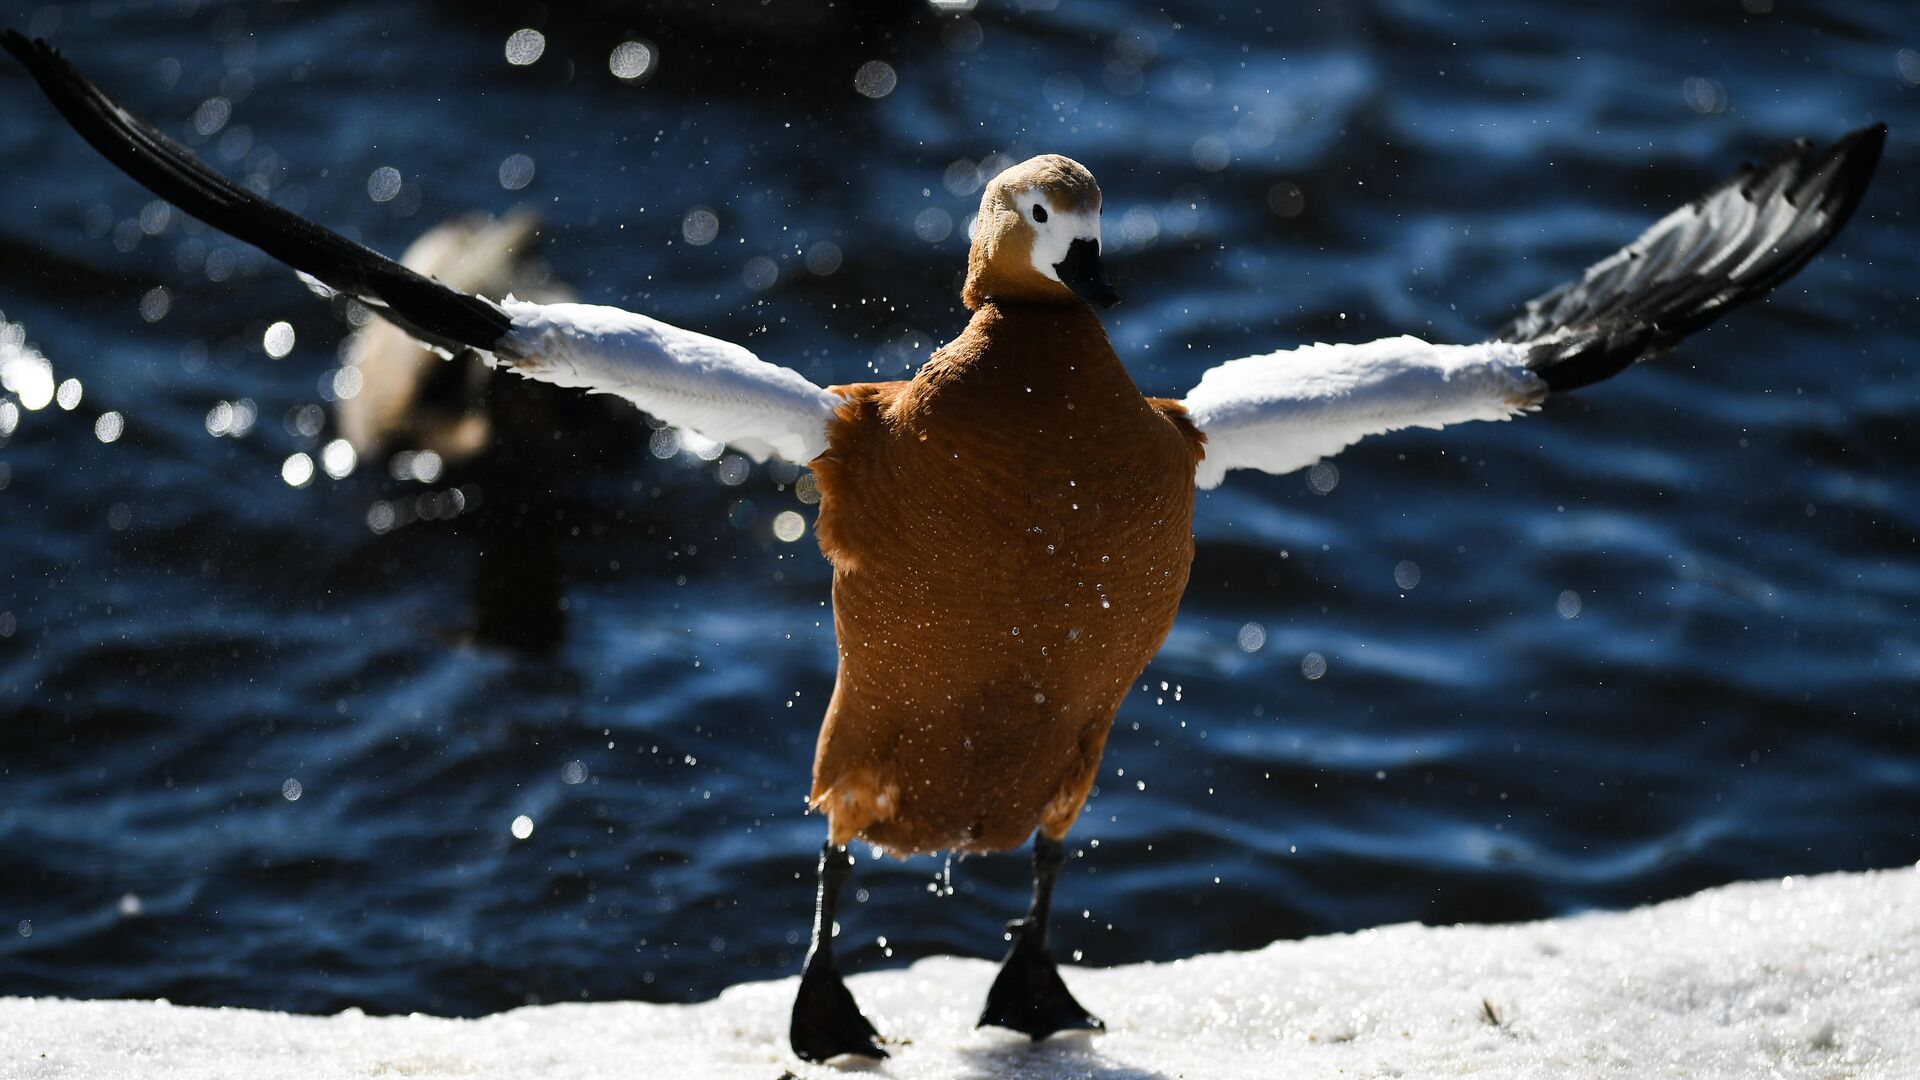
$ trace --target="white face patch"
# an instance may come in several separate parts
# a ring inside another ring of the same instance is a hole
[[[1048,197],[1037,189],[1030,189],[1017,195],[1015,206],[1036,234],[1031,256],[1034,269],[1046,278],[1060,282],[1054,266],[1066,259],[1070,245],[1076,240],[1083,239],[1100,243],[1100,218],[1097,210],[1062,211],[1057,209]],[[1035,214],[1037,206],[1043,213]]]

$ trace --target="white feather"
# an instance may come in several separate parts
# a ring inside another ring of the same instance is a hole
[[[1035,234],[1030,254],[1031,265],[1041,275],[1056,282],[1061,280],[1055,267],[1066,259],[1073,241],[1084,239],[1099,245],[1101,224],[1098,209],[1069,211],[1056,208],[1051,197],[1038,189],[1028,189],[1015,196],[1015,204],[1021,216],[1029,222]],[[1041,222],[1034,218],[1032,208],[1041,204],[1048,212],[1047,222]]]
[[[1523,346],[1494,342],[1466,346],[1429,344],[1411,336],[1354,345],[1315,344],[1293,350],[1236,359],[1208,370],[1182,403],[1208,439],[1196,480],[1201,488],[1215,488],[1230,469],[1249,468],[1280,474],[1303,468],[1364,438],[1409,427],[1436,428],[1471,420],[1501,420],[1537,408],[1548,392],[1545,383],[1525,368]]]
[[[496,348],[503,364],[524,376],[551,384],[617,394],[664,422],[730,445],[761,462],[773,454],[802,465],[826,451],[828,423],[843,400],[790,369],[763,361],[743,347],[618,308],[580,304],[537,304],[509,298],[502,305],[513,325]]]

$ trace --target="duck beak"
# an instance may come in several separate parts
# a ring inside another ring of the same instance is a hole
[[[1070,243],[1066,258],[1053,266],[1060,281],[1088,303],[1104,308],[1110,308],[1119,302],[1119,296],[1105,275],[1100,257],[1098,240],[1076,239]]]

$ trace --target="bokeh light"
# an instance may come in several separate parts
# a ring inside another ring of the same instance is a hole
[[[545,52],[546,38],[540,31],[528,28],[517,30],[508,37],[505,47],[505,57],[510,64],[517,66],[526,66],[537,62]]]
[[[293,349],[296,338],[294,329],[288,322],[279,321],[270,325],[263,335],[263,348],[268,356],[277,359],[286,357]]]
[[[281,476],[284,482],[295,488],[306,487],[312,480],[315,472],[312,458],[304,452],[297,452],[284,459],[281,470]]]
[[[863,64],[856,72],[854,79],[854,87],[858,93],[871,99],[881,99],[892,93],[897,84],[897,74],[892,66],[883,61],[875,60]]]
[[[640,40],[629,40],[615,47],[609,56],[609,69],[616,78],[629,83],[643,80],[650,76],[654,70],[656,54],[652,43]]]
[[[528,186],[534,177],[536,169],[534,160],[526,154],[516,153],[504,159],[499,167],[498,178],[500,184],[505,190],[516,191],[521,190]]]

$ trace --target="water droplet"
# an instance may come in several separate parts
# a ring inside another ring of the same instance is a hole
[[[304,789],[302,784],[298,779],[288,778],[283,783],[280,789],[283,799],[290,802],[298,801],[302,797]]]
[[[275,359],[283,358],[289,354],[294,346],[296,338],[294,329],[288,322],[279,321],[270,325],[263,336],[263,347],[268,356]]]
[[[225,126],[231,117],[232,111],[231,103],[225,97],[213,97],[201,103],[196,110],[192,121],[195,131],[201,136],[210,136]]]
[[[1078,77],[1068,72],[1060,71],[1049,76],[1042,82],[1041,93],[1051,107],[1057,111],[1074,109],[1084,97],[1084,85]]]
[[[763,256],[755,256],[747,261],[742,272],[743,280],[747,287],[756,291],[763,291],[771,287],[777,282],[779,274],[778,265],[770,258]]]
[[[1895,60],[1896,70],[1903,81],[1914,86],[1920,86],[1920,51],[1909,48],[1904,48],[1897,51]]]
[[[772,527],[774,536],[781,541],[790,543],[798,540],[804,535],[806,528],[805,518],[796,511],[788,510],[777,514],[773,520]]]
[[[437,452],[430,450],[423,450],[413,454],[410,471],[412,478],[422,483],[430,484],[438,480],[443,471],[443,460]]]
[[[683,218],[681,232],[686,242],[695,246],[704,246],[711,243],[717,236],[721,224],[714,210],[704,206],[696,206],[687,211]]]
[[[342,479],[351,473],[357,464],[357,455],[352,445],[344,439],[334,439],[326,444],[321,453],[321,466],[328,476],[334,479]]]
[[[370,173],[367,183],[367,191],[370,198],[377,203],[386,203],[398,195],[404,180],[399,170],[391,166],[380,166]]]
[[[1314,493],[1324,495],[1329,493],[1339,484],[1339,470],[1332,462],[1321,461],[1314,464],[1309,471],[1307,480],[1310,488]]]
[[[947,239],[952,232],[953,222],[949,212],[939,207],[928,207],[916,216],[914,230],[919,239],[929,243],[937,243]]]
[[[144,294],[139,303],[139,312],[143,320],[149,323],[158,322],[169,313],[171,305],[171,294],[164,286],[156,286]]]
[[[723,485],[731,487],[740,485],[749,477],[752,463],[745,457],[738,454],[726,454],[719,461],[715,470],[715,477]]]
[[[1301,669],[1303,676],[1310,681],[1320,680],[1328,671],[1328,663],[1325,657],[1317,652],[1310,652],[1302,658]]]
[[[943,173],[943,185],[949,192],[957,197],[965,197],[978,191],[983,182],[979,167],[970,159],[960,158],[951,163]]]
[[[290,410],[285,420],[285,426],[289,433],[308,438],[316,437],[324,425],[326,412],[317,405],[305,404]]]
[[[1266,644],[1267,636],[1265,628],[1257,622],[1248,622],[1241,627],[1237,636],[1237,641],[1239,648],[1248,653],[1258,652]]]
[[[563,783],[570,785],[578,785],[584,783],[588,778],[588,770],[583,761],[575,760],[570,762],[563,768],[561,776]]]
[[[1283,180],[1269,188],[1266,198],[1269,209],[1279,217],[1290,218],[1300,215],[1305,210],[1306,200],[1303,190],[1296,184]]]
[[[897,74],[892,66],[883,61],[875,60],[863,64],[856,72],[854,82],[856,91],[862,95],[871,99],[880,99],[886,97],[897,87]]]
[[[55,402],[63,411],[72,411],[81,401],[83,390],[82,385],[78,379],[69,378],[59,383],[55,395]]]
[[[284,482],[293,487],[300,488],[310,484],[314,475],[314,464],[312,458],[304,452],[297,452],[284,459],[281,471],[281,476]]]
[[[843,256],[841,249],[834,243],[827,241],[815,242],[807,251],[805,261],[808,271],[818,276],[828,276],[836,272],[842,264]]]
[[[171,220],[172,212],[171,206],[163,200],[154,199],[142,207],[139,217],[140,231],[149,236],[158,235],[166,229]]]
[[[540,31],[528,28],[515,31],[508,39],[505,46],[505,57],[510,64],[517,66],[531,65],[540,59],[544,52],[546,44],[545,37]]]
[[[510,827],[511,834],[515,839],[524,840],[531,836],[534,828],[534,821],[528,815],[519,815],[514,818]]]
[[[395,527],[398,522],[398,514],[389,502],[379,501],[370,506],[366,515],[366,522],[370,530],[376,534],[383,534]]]
[[[1729,103],[1729,97],[1725,86],[1717,80],[1705,77],[1693,77],[1685,80],[1682,89],[1684,98],[1689,108],[1700,115],[1715,115],[1725,112]]]
[[[643,80],[651,74],[654,68],[656,55],[651,43],[641,40],[629,40],[615,47],[609,56],[609,69],[615,77],[628,82]]]
[[[1122,218],[1120,229],[1122,237],[1127,245],[1134,247],[1145,247],[1155,243],[1159,234],[1159,223],[1157,215],[1149,206],[1135,206],[1127,211]]]
[[[94,427],[94,435],[102,444],[109,444],[118,440],[124,432],[124,418],[119,411],[108,411],[102,413],[96,420]],[[0,434],[4,434],[4,430],[0,428]]]
[[[1561,618],[1569,620],[1576,618],[1581,614],[1583,607],[1583,600],[1579,593],[1573,590],[1563,590],[1556,599],[1555,609]]]
[[[364,383],[364,376],[357,366],[349,365],[336,369],[331,378],[331,390],[334,397],[339,400],[351,399],[359,393]]]
[[[1218,172],[1224,170],[1231,163],[1232,157],[1231,147],[1225,139],[1214,135],[1205,135],[1196,140],[1191,147],[1191,157],[1197,167],[1206,172]]]
[[[1403,591],[1415,588],[1421,582],[1421,571],[1417,564],[1409,560],[1403,560],[1396,564],[1393,574],[1396,585]]]
[[[504,189],[512,191],[522,190],[529,185],[536,172],[535,162],[530,156],[520,153],[515,153],[504,159],[498,169],[498,181]]]

